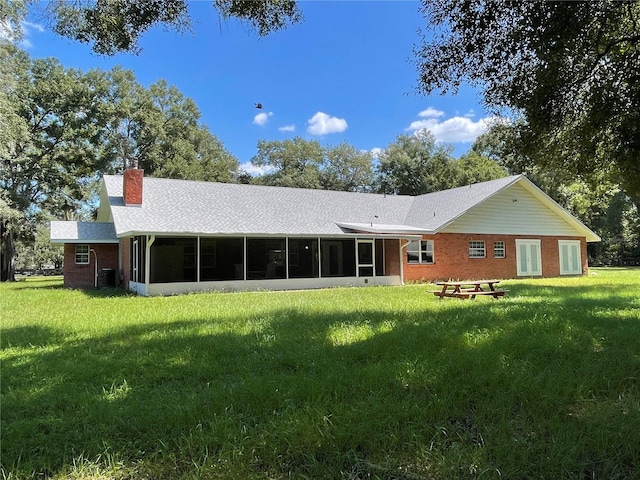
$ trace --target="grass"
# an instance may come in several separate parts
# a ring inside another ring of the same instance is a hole
[[[504,299],[438,300],[423,286],[353,288],[292,292],[214,293],[145,299],[109,290],[86,292],[65,290],[58,279],[36,279],[0,286],[1,434],[1,475],[2,479],[211,479],[343,478],[348,479],[532,479],[640,479],[640,269],[594,269],[589,277],[506,281],[510,293]]]

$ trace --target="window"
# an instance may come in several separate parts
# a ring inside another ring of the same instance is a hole
[[[247,280],[275,279],[282,279],[286,278],[285,262],[286,258],[286,246],[284,238],[247,238],[246,246],[247,252]]]
[[[501,241],[496,241],[498,242],[494,242],[494,258],[505,258],[505,242]]]
[[[244,278],[244,239],[240,237],[200,237],[200,255],[199,259],[200,275],[200,281],[241,280]]]
[[[433,240],[427,240],[417,241],[417,240],[411,242],[407,247],[407,262],[411,264],[434,264],[434,244]]]
[[[321,239],[321,277],[356,277],[356,245],[354,239],[339,240],[335,239]]]
[[[157,237],[150,250],[150,283],[157,283],[188,282],[193,282],[197,281],[197,238],[185,238]]]
[[[485,242],[483,241],[469,241],[469,258],[486,258]]]
[[[288,243],[289,262],[288,266],[289,270],[289,278],[319,278],[319,271],[318,238],[289,238]]]
[[[75,264],[89,264],[89,245],[82,245],[80,244],[75,246]]]

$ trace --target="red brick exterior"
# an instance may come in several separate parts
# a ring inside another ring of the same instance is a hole
[[[588,267],[586,242],[584,237],[560,237],[554,236],[540,237],[505,235],[441,234],[425,235],[422,239],[434,241],[434,264],[407,264],[406,248],[402,250],[403,260],[404,281],[431,281],[452,279],[517,278],[516,247],[516,239],[540,239],[541,247],[542,277],[555,277],[560,275],[559,248],[558,240],[580,240],[582,273],[587,275]],[[113,269],[116,273],[115,278],[116,286],[128,286],[130,279],[130,265],[131,257],[130,238],[124,238],[117,244],[90,244],[90,249],[94,250],[98,258],[98,287],[103,287],[106,279],[102,269]],[[94,288],[95,276],[95,255],[90,251],[89,264],[75,264],[75,244],[65,244],[64,267],[64,286],[70,288]],[[384,240],[386,275],[400,275],[400,242],[396,240]],[[486,258],[469,258],[469,241],[485,241]],[[494,247],[496,241],[505,242],[505,258],[494,258]]]
[[[400,269],[399,255],[400,253],[400,245],[398,240],[384,240],[385,263],[385,267],[384,271],[387,276],[399,275],[401,274]]]
[[[517,278],[516,247],[516,239],[541,239],[541,248],[542,277],[555,277],[560,275],[558,240],[581,240],[582,274],[587,274],[588,267],[586,241],[584,237],[559,237],[555,236],[539,237],[512,235],[495,235],[453,234],[441,233],[434,235],[424,235],[424,240],[434,240],[434,264],[407,264],[407,251],[403,250],[404,281],[429,281],[455,279],[461,280],[465,279],[508,278]],[[469,258],[469,241],[485,241],[486,258]],[[505,258],[494,258],[494,244],[497,240],[505,243]]]
[[[95,288],[95,275],[96,271],[95,264],[96,255],[98,260],[97,280],[98,284],[98,288],[105,286],[105,275],[102,269],[113,269],[116,273],[115,278],[116,286],[119,286],[119,277],[118,244],[89,244],[89,264],[75,264],[75,258],[76,244],[64,244],[64,262],[63,266],[64,280],[64,286],[68,288],[86,289]],[[91,250],[95,251],[95,256],[94,254]]]
[[[144,170],[138,169],[128,169],[124,171],[123,180],[123,193],[125,205],[141,205],[142,203]]]

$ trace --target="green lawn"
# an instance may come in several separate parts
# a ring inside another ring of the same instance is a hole
[[[214,293],[144,299],[113,291],[84,292],[65,290],[59,279],[34,279],[0,286],[1,355],[1,458],[3,479],[47,478],[100,479],[285,479],[372,479],[617,479],[640,478],[640,269],[594,269],[588,277],[503,282],[510,292],[504,299],[438,300],[427,286],[353,288],[290,292]]]

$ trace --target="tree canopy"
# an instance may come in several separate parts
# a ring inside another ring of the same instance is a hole
[[[499,2],[491,0],[423,0],[423,10],[433,36],[425,36],[421,45],[415,49],[420,77],[420,90],[424,93],[455,92],[464,81],[482,88],[485,104],[499,113],[508,113],[518,120],[518,149],[542,165],[554,164],[588,178],[595,171],[609,171],[638,206],[640,201],[640,4],[636,1],[604,0],[565,2]]]
[[[452,176],[451,151],[446,145],[436,145],[435,137],[429,131],[422,131],[415,135],[399,135],[380,155],[377,171],[379,179],[379,189],[381,193],[409,195],[419,195],[459,185],[452,185]]]
[[[92,70],[88,72],[66,68],[54,59],[33,59],[10,43],[0,40],[0,123],[0,196],[4,206],[0,212],[3,266],[2,279],[11,279],[11,265],[4,262],[12,259],[14,241],[27,239],[41,222],[49,218],[74,218],[86,208],[95,192],[93,187],[102,173],[122,173],[126,163],[136,163],[151,176],[217,181],[231,181],[235,179],[238,162],[200,121],[200,113],[194,102],[163,81],[158,81],[146,89],[136,82],[132,72],[116,68],[110,71]]]
[[[182,32],[190,29],[189,0],[74,0],[50,0],[46,5],[44,15],[53,30],[62,36],[84,43],[90,44],[96,53],[111,55],[121,52],[137,53],[139,49],[138,42],[142,34],[156,25]],[[262,37],[301,20],[301,15],[295,0],[213,0],[212,4],[224,19],[234,18],[247,23]],[[0,0],[0,29],[6,21],[11,22],[14,29],[19,29],[19,21],[26,14],[27,6],[37,4],[36,0]]]

